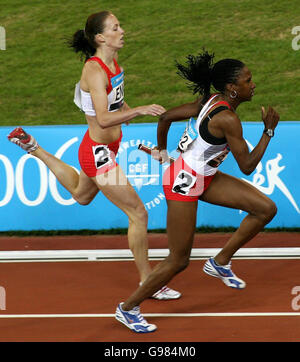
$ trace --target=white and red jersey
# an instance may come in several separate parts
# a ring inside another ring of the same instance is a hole
[[[227,102],[221,101],[214,103],[212,102],[219,94],[215,94],[209,99],[203,107],[194,125],[194,129],[196,133],[196,137],[190,143],[187,148],[182,154],[182,157],[185,163],[198,174],[206,176],[214,175],[217,171],[218,166],[222,163],[230,151],[228,144],[225,138],[218,138],[210,134],[208,130],[208,122],[214,115],[223,110],[232,108]],[[210,111],[212,107],[217,107],[212,111]]]
[[[101,67],[107,75],[108,81],[108,85],[106,89],[107,94],[108,106],[108,111],[112,112],[116,111],[122,107],[124,103],[124,72],[119,66],[115,59],[113,60],[114,62],[116,73],[112,73],[110,69],[106,65],[99,57],[91,57],[86,61],[96,61]],[[90,93],[83,91],[80,87],[80,82],[78,82],[75,88],[74,101],[77,106],[86,114],[90,116],[96,116],[95,108],[94,107]]]

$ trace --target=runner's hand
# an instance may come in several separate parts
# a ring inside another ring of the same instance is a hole
[[[267,114],[264,107],[260,108],[262,109],[262,119],[264,123],[265,127],[265,128],[274,130],[276,127],[279,121],[280,117],[278,113],[271,107],[269,105],[268,110]]]
[[[169,158],[167,150],[163,150],[159,151],[157,148],[153,148],[151,154],[154,159],[158,161],[162,164],[169,161]]]
[[[155,104],[151,104],[153,105],[143,106],[137,107],[137,109],[140,115],[145,115],[158,116],[165,112],[166,112],[166,110],[163,106]]]

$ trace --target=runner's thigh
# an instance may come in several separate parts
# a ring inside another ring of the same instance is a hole
[[[97,176],[93,179],[96,184],[103,194],[112,202],[128,214],[132,211],[134,212],[137,208],[145,208],[141,200],[136,192],[128,180],[126,176],[119,165],[106,173]]]
[[[245,181],[218,171],[208,188],[199,199],[201,200],[210,203],[231,208],[238,209],[251,213],[254,213],[258,210],[263,210],[273,205],[273,202],[265,195],[253,186]]]
[[[93,180],[85,174],[83,170],[81,170],[79,176],[79,180],[78,185],[74,193],[74,197],[79,200],[82,204],[87,204],[94,199],[94,198],[97,194],[99,190],[98,186],[96,185],[95,184]]]

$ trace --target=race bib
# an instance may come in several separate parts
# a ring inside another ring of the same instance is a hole
[[[183,195],[187,195],[192,187],[193,187],[195,183],[197,178],[193,175],[185,170],[181,170],[178,174],[175,180],[173,185],[172,190],[174,193],[178,193]]]
[[[110,150],[107,145],[96,145],[98,146],[93,146],[93,150],[95,165],[96,169],[101,169],[101,168],[110,164],[114,161],[112,160]]]
[[[123,106],[124,102],[124,71],[119,74],[111,78],[112,90],[111,95],[110,93],[109,98],[111,102],[109,106],[109,111],[115,111],[119,109]]]
[[[185,152],[195,139],[197,138],[198,134],[198,133],[195,126],[196,122],[196,121],[192,116],[187,123],[187,125],[183,134],[178,144],[177,151],[181,152]]]

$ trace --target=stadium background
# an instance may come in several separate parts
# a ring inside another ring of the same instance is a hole
[[[157,102],[168,108],[191,100],[192,96],[182,80],[175,73],[174,60],[183,61],[188,54],[196,54],[204,47],[209,51],[215,53],[215,60],[228,57],[238,58],[245,62],[253,72],[254,80],[257,84],[256,94],[252,101],[240,107],[239,112],[242,121],[256,121],[261,119],[260,105],[269,103],[279,111],[282,121],[292,121],[299,120],[299,85],[300,75],[299,52],[292,50],[292,29],[299,24],[298,0],[285,1],[257,0],[201,1],[197,0],[165,1],[154,0],[100,1],[66,1],[52,0],[45,2],[41,0],[24,1],[20,0],[5,1],[0,0],[0,25],[6,29],[6,51],[1,51],[0,96],[1,126],[10,126],[20,123],[24,125],[59,124],[85,124],[84,116],[78,112],[73,103],[74,85],[80,74],[82,66],[77,56],[68,49],[65,42],[78,28],[83,28],[88,15],[101,9],[111,9],[119,19],[126,32],[124,48],[119,52],[119,60],[126,70],[126,99],[129,105],[139,105]],[[156,121],[148,117],[135,121]]]
[[[187,54],[197,54],[204,47],[215,54],[215,60],[227,57],[238,58],[245,62],[252,71],[254,80],[257,85],[256,93],[252,101],[241,106],[238,113],[243,122],[261,121],[261,106],[273,105],[281,116],[281,122],[298,120],[299,80],[300,76],[299,53],[292,48],[293,35],[292,30],[297,24],[297,2],[247,1],[193,1],[163,2],[151,1],[101,2],[101,9],[111,9],[119,19],[126,32],[125,46],[119,53],[119,62],[125,69],[126,79],[125,84],[126,100],[129,105],[136,106],[155,102],[169,108],[194,99],[183,80],[176,74],[175,60],[184,61]],[[1,1],[0,25],[6,29],[6,51],[1,51],[0,92],[0,109],[2,132],[1,154],[12,162],[13,168],[24,152],[5,142],[5,134],[16,125],[30,126],[43,125],[85,125],[84,116],[73,103],[74,86],[80,75],[82,64],[79,58],[67,46],[67,41],[77,28],[83,28],[88,14],[99,11],[99,4],[95,2],[68,1],[63,3],[58,1],[6,2]],[[273,152],[264,156],[262,167],[269,161],[278,157],[277,149],[285,150],[290,159],[285,156],[281,163],[289,174],[283,181],[296,205],[287,211],[296,214],[290,219],[282,219],[286,216],[286,209],[272,227],[299,227],[299,191],[296,185],[300,177],[294,165],[299,146],[296,140],[289,138],[289,127],[284,132],[279,131],[273,141]],[[79,224],[75,226],[66,220],[65,228],[61,219],[56,227],[56,221],[46,225],[42,222],[44,210],[25,207],[13,199],[9,209],[2,206],[2,218],[7,219],[1,226],[1,231],[51,229],[101,229],[100,223]],[[135,140],[142,138],[155,144],[155,117],[139,117],[131,123],[151,123],[152,127],[135,129],[133,125],[124,130],[124,142],[133,138],[134,133],[139,133]],[[199,226],[220,227],[236,227],[241,221],[229,214],[224,218],[218,207],[209,212],[209,206],[204,205],[208,213],[220,212],[215,221],[205,218],[205,212],[199,212]],[[37,167],[28,161],[25,168],[29,178],[24,174],[24,188],[28,199],[36,197],[40,183]],[[32,130],[46,149],[55,154],[57,150],[55,131],[48,138],[46,129],[40,134]],[[83,214],[79,216],[80,220],[89,219],[106,202],[102,196],[89,208],[79,208]],[[116,223],[107,222],[102,224],[102,229],[126,228],[126,218],[111,207]],[[2,180],[0,196],[5,197],[9,181],[2,163],[0,173]],[[225,163],[225,172],[243,177],[230,157]],[[149,225],[149,229],[162,229],[164,225],[153,220],[166,212],[166,208],[162,206]],[[14,222],[16,208],[19,212],[18,219],[26,224],[29,211],[36,222],[21,226]],[[258,142],[262,123],[258,123],[251,140],[251,146]],[[149,204],[158,193],[159,189],[152,191],[150,184],[151,195],[144,196],[144,202]],[[70,157],[66,162],[78,167],[74,159],[77,149],[73,147]],[[297,122],[292,122],[292,136],[296,137],[299,128]],[[57,127],[57,133],[72,133],[72,129]],[[171,150],[175,149],[176,139],[170,139]],[[65,211],[53,208],[52,214],[57,215]],[[52,209],[46,204],[50,218]],[[138,187],[136,191],[145,192],[146,185],[142,190]],[[59,192],[64,194],[64,190],[58,185]],[[75,213],[67,212],[71,219]],[[286,150],[294,144],[295,149]],[[78,140],[83,135],[79,131]]]
[[[57,145],[48,136],[49,126],[59,137],[65,137],[64,126],[73,135],[74,130],[86,127],[84,117],[73,104],[73,91],[83,66],[78,57],[68,49],[66,42],[76,29],[83,28],[87,15],[107,8],[117,16],[126,32],[125,47],[119,52],[119,61],[126,73],[125,93],[128,104],[134,106],[156,102],[168,108],[194,99],[183,80],[175,73],[174,60],[183,61],[188,54],[196,54],[204,47],[215,54],[216,60],[228,57],[237,58],[245,62],[251,70],[257,87],[255,96],[251,102],[242,105],[238,112],[247,129],[252,129],[249,140],[253,146],[261,131],[261,106],[272,105],[281,115],[281,124],[262,162],[264,177],[268,161],[277,159],[277,153],[284,155],[278,166],[286,166],[280,175],[299,208],[299,169],[297,157],[299,153],[299,112],[300,50],[292,49],[296,36],[291,30],[300,25],[298,1],[246,0],[230,1],[168,0],[84,1],[0,0],[0,25],[6,29],[6,51],[0,51],[0,156],[0,202],[2,202],[8,186],[4,159],[11,159],[16,183],[16,165],[26,154],[6,140],[7,132],[18,124],[41,132],[39,138],[51,153],[57,151]],[[294,223],[286,232],[262,232],[234,258],[234,271],[247,279],[247,288],[240,295],[201,272],[201,260],[213,255],[223,246],[235,227],[216,228],[212,225],[198,230],[195,240],[190,267],[169,285],[183,292],[183,298],[171,304],[157,303],[148,299],[143,305],[143,310],[160,328],[151,336],[136,336],[112,320],[116,304],[138,285],[138,277],[128,247],[126,235],[95,235],[82,238],[76,234],[107,234],[126,233],[126,228],[101,230],[101,214],[97,230],[65,230],[66,212],[61,213],[59,230],[48,230],[37,225],[32,229],[20,226],[38,215],[38,208],[21,205],[15,199],[9,213],[1,206],[0,281],[2,296],[0,303],[0,341],[7,341],[181,341],[300,341],[299,319],[299,262],[299,212],[277,186],[276,193],[294,214],[280,214],[281,220]],[[153,264],[168,252],[165,234],[149,233],[149,250]],[[136,127],[151,127],[151,140],[155,143],[155,118],[141,117],[135,120]],[[29,160],[25,184],[26,196],[30,199],[30,162],[37,173],[36,164]],[[73,164],[75,151],[70,148],[67,160]],[[41,219],[45,219],[49,210],[46,205]],[[57,186],[60,194],[65,198],[70,197]],[[229,158],[224,164],[232,172]],[[126,131],[134,132],[135,128],[131,124]],[[99,209],[95,204],[85,210]],[[221,231],[208,234],[201,231]],[[31,177],[38,183],[40,177]],[[165,210],[159,217],[165,218]],[[39,233],[45,237],[33,237]],[[103,198],[99,194],[97,203]],[[9,215],[11,224],[7,228]]]

